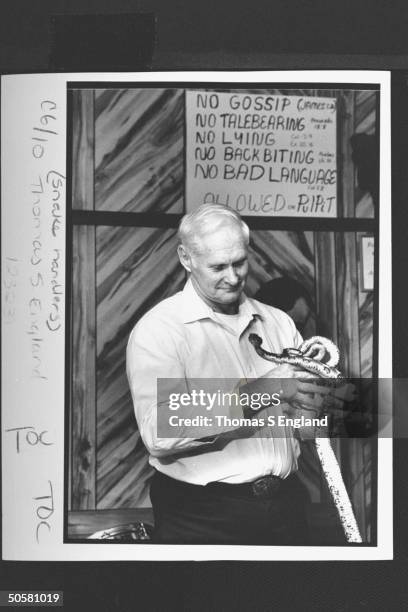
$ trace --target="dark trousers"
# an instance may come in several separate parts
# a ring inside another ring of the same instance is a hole
[[[279,545],[305,545],[309,543],[307,524],[305,516],[305,492],[295,475],[279,482],[278,490],[267,498],[255,496],[249,484],[245,486],[213,483],[205,486],[193,485],[175,480],[156,471],[153,477],[150,494],[154,513],[155,527],[153,539],[156,543],[252,544]]]

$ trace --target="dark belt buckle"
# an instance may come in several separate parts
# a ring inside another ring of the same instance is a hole
[[[264,498],[268,498],[272,497],[279,490],[281,483],[281,479],[276,476],[267,476],[258,479],[252,483],[252,489],[254,496]]]

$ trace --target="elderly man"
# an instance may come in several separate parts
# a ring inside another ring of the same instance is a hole
[[[205,205],[185,216],[180,223],[178,256],[189,277],[183,290],[161,302],[143,316],[132,331],[127,348],[127,370],[138,426],[155,471],[151,486],[151,497],[155,521],[155,541],[170,543],[226,543],[301,544],[307,541],[302,502],[302,491],[294,474],[300,447],[290,427],[285,427],[276,438],[271,432],[255,436],[253,431],[231,430],[209,437],[204,430],[200,437],[159,437],[157,429],[157,412],[162,409],[157,400],[157,380],[232,379],[240,381],[240,390],[278,392],[282,402],[306,398],[309,391],[316,391],[316,385],[297,381],[292,366],[280,365],[271,369],[271,363],[259,357],[247,339],[251,332],[260,335],[267,350],[279,353],[286,347],[297,347],[302,341],[292,321],[284,312],[246,297],[244,291],[248,270],[249,229],[236,212],[221,205]]]

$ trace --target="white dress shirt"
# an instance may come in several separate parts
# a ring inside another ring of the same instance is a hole
[[[210,378],[218,379],[253,380],[266,374],[273,367],[271,363],[258,356],[248,339],[249,333],[257,333],[263,340],[263,348],[279,354],[284,348],[299,346],[302,340],[292,320],[282,311],[242,295],[238,316],[224,315],[215,312],[200,298],[189,279],[182,291],[162,301],[141,318],[130,335],[127,350],[127,373],[140,434],[150,454],[149,462],[156,469],[175,479],[201,485],[214,481],[233,483],[249,482],[271,473],[284,478],[297,469],[298,444],[289,429],[278,437],[262,436],[232,439],[228,443],[204,442],[190,438],[158,438],[157,433],[157,378],[175,379]]]

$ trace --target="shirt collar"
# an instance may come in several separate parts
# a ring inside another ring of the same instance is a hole
[[[217,321],[214,312],[209,305],[205,303],[197,293],[190,278],[185,285],[182,294],[182,317],[183,323],[188,323],[208,318]],[[248,319],[248,323],[255,317],[263,318],[256,309],[252,301],[243,293],[240,299],[239,312]]]

